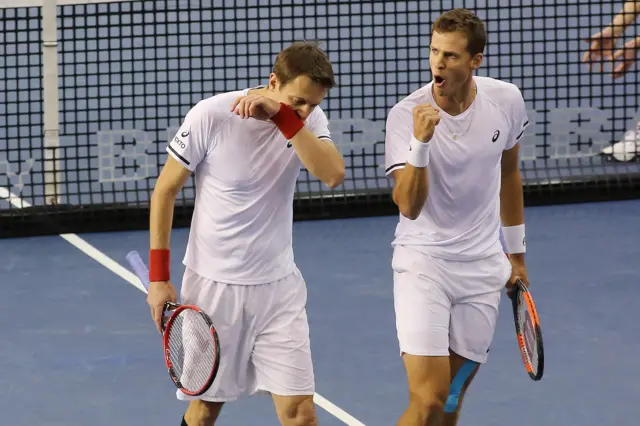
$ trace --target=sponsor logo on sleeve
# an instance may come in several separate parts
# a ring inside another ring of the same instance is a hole
[[[182,150],[186,149],[188,142],[188,138],[190,134],[190,129],[185,129],[187,130],[180,131],[180,129],[172,141],[176,148]]]

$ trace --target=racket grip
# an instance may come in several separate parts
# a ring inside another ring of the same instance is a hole
[[[150,283],[149,282],[149,273],[148,269],[143,260],[137,251],[130,251],[126,256],[127,261],[147,291],[148,293]]]

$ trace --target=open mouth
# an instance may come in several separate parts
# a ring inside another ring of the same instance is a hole
[[[445,79],[440,76],[436,76],[438,75],[434,76],[434,82],[437,88],[438,87],[442,87],[446,81]]]

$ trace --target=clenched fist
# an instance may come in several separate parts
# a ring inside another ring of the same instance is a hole
[[[435,130],[435,126],[439,123],[440,119],[439,111],[430,104],[422,104],[413,108],[414,137],[419,140],[425,143],[430,142]]]

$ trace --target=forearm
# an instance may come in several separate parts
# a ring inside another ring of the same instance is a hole
[[[506,250],[514,260],[522,263],[524,259],[525,246],[524,208],[522,182],[519,171],[502,178],[502,185],[500,194],[501,210],[501,218],[503,226],[503,234],[506,246]]]
[[[314,176],[333,189],[344,181],[345,168],[342,156],[332,143],[318,138],[313,133],[304,123],[293,109],[284,103],[280,103],[280,108],[276,114],[271,117],[271,119],[286,139],[291,143],[304,167]]]
[[[303,126],[290,141],[304,167],[314,176],[332,188],[336,187],[342,183],[344,179],[345,170],[344,161],[340,152],[336,149],[334,145],[325,140],[319,139],[307,128]]]
[[[428,195],[428,176],[426,167],[419,168],[407,163],[402,171],[401,177],[397,179],[393,191],[393,199],[402,214],[406,217],[413,220],[419,216]]]
[[[149,282],[165,282],[170,280],[170,239],[175,201],[177,193],[156,188],[152,194],[150,206],[150,239],[149,262]]]
[[[500,212],[503,226],[516,226],[524,223],[524,212],[523,191],[521,179],[519,171],[508,174],[502,178],[500,196],[501,211]]]
[[[169,249],[175,201],[177,194],[167,190],[156,188],[152,194],[150,206],[150,249]]]
[[[634,22],[636,18],[640,13],[640,0],[632,0],[624,3],[623,7],[613,20],[611,26],[618,35],[622,34],[627,27]]]

